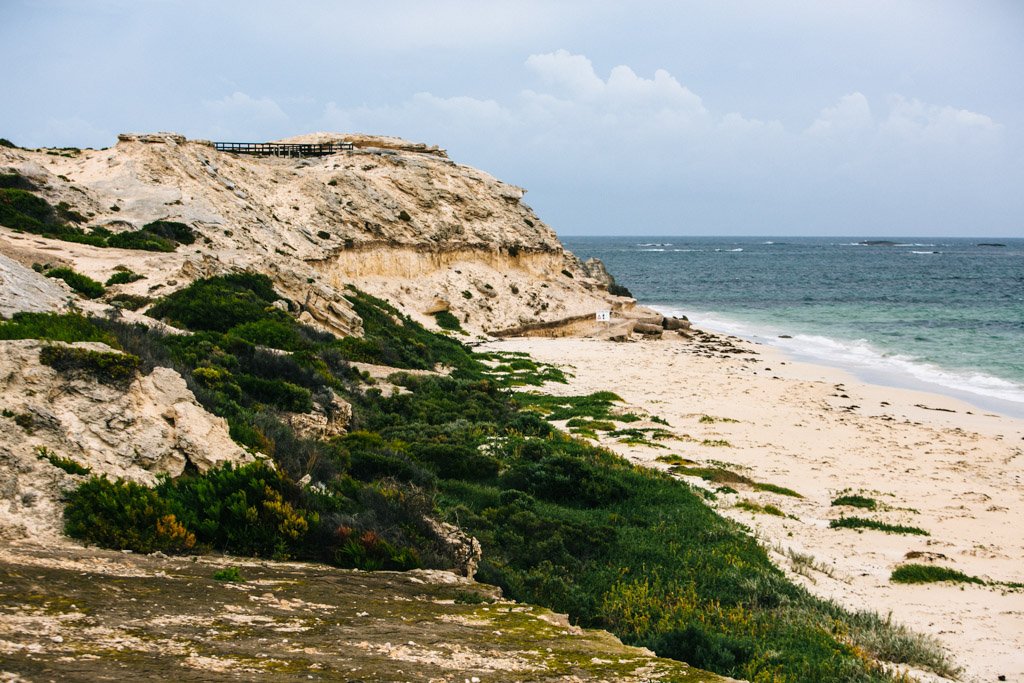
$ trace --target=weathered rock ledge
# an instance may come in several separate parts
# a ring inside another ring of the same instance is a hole
[[[68,546],[52,548],[0,546],[0,680],[64,681],[133,680],[222,681],[398,681],[432,683],[469,680],[493,683],[520,681],[609,682],[673,681],[722,682],[730,680],[625,645],[606,632],[572,627],[563,615],[501,599],[497,589],[443,572],[413,571],[404,573],[340,570],[322,565],[260,561],[240,558],[143,556]],[[244,583],[214,581],[213,573],[228,566],[238,567]]]

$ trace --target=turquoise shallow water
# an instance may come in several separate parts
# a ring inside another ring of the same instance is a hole
[[[682,313],[706,327],[777,345],[799,358],[841,366],[872,382],[943,392],[1009,414],[1024,416],[1024,239],[888,238],[889,244],[863,245],[860,238],[566,237],[561,241],[580,258],[597,257],[641,302],[667,312]],[[983,246],[979,243],[998,243],[1006,246]]]

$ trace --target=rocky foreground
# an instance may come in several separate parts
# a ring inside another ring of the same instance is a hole
[[[70,546],[21,548],[0,546],[0,681],[67,681],[140,680],[218,681],[460,681],[725,681],[730,680],[655,656],[647,650],[625,646],[607,632],[574,628],[565,617],[540,608],[501,599],[499,589],[439,571],[363,572],[320,565],[262,561],[241,558],[144,556]],[[214,579],[234,567],[242,581]]]

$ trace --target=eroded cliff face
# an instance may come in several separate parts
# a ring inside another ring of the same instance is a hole
[[[125,135],[111,149],[54,152],[0,148],[0,171],[15,171],[31,180],[54,206],[61,201],[88,219],[86,224],[117,232],[135,230],[154,220],[180,221],[193,227],[201,239],[170,254],[99,248],[0,230],[0,251],[24,263],[61,261],[102,282],[121,264],[147,278],[118,288],[125,293],[158,296],[203,276],[244,269],[268,273],[299,315],[338,334],[360,334],[360,321],[341,294],[351,284],[390,301],[423,322],[433,323],[429,313],[450,309],[468,331],[489,332],[593,314],[596,310],[631,308],[632,300],[609,295],[605,284],[593,277],[522,200],[525,190],[499,181],[486,173],[451,161],[443,151],[393,138],[315,134],[282,142],[352,142],[355,149],[319,158],[255,157],[218,152],[208,143],[171,134]]]

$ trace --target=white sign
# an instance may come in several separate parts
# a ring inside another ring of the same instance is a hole
[[[601,322],[606,322],[610,321],[611,310],[602,310],[597,312],[596,313],[596,321]]]

